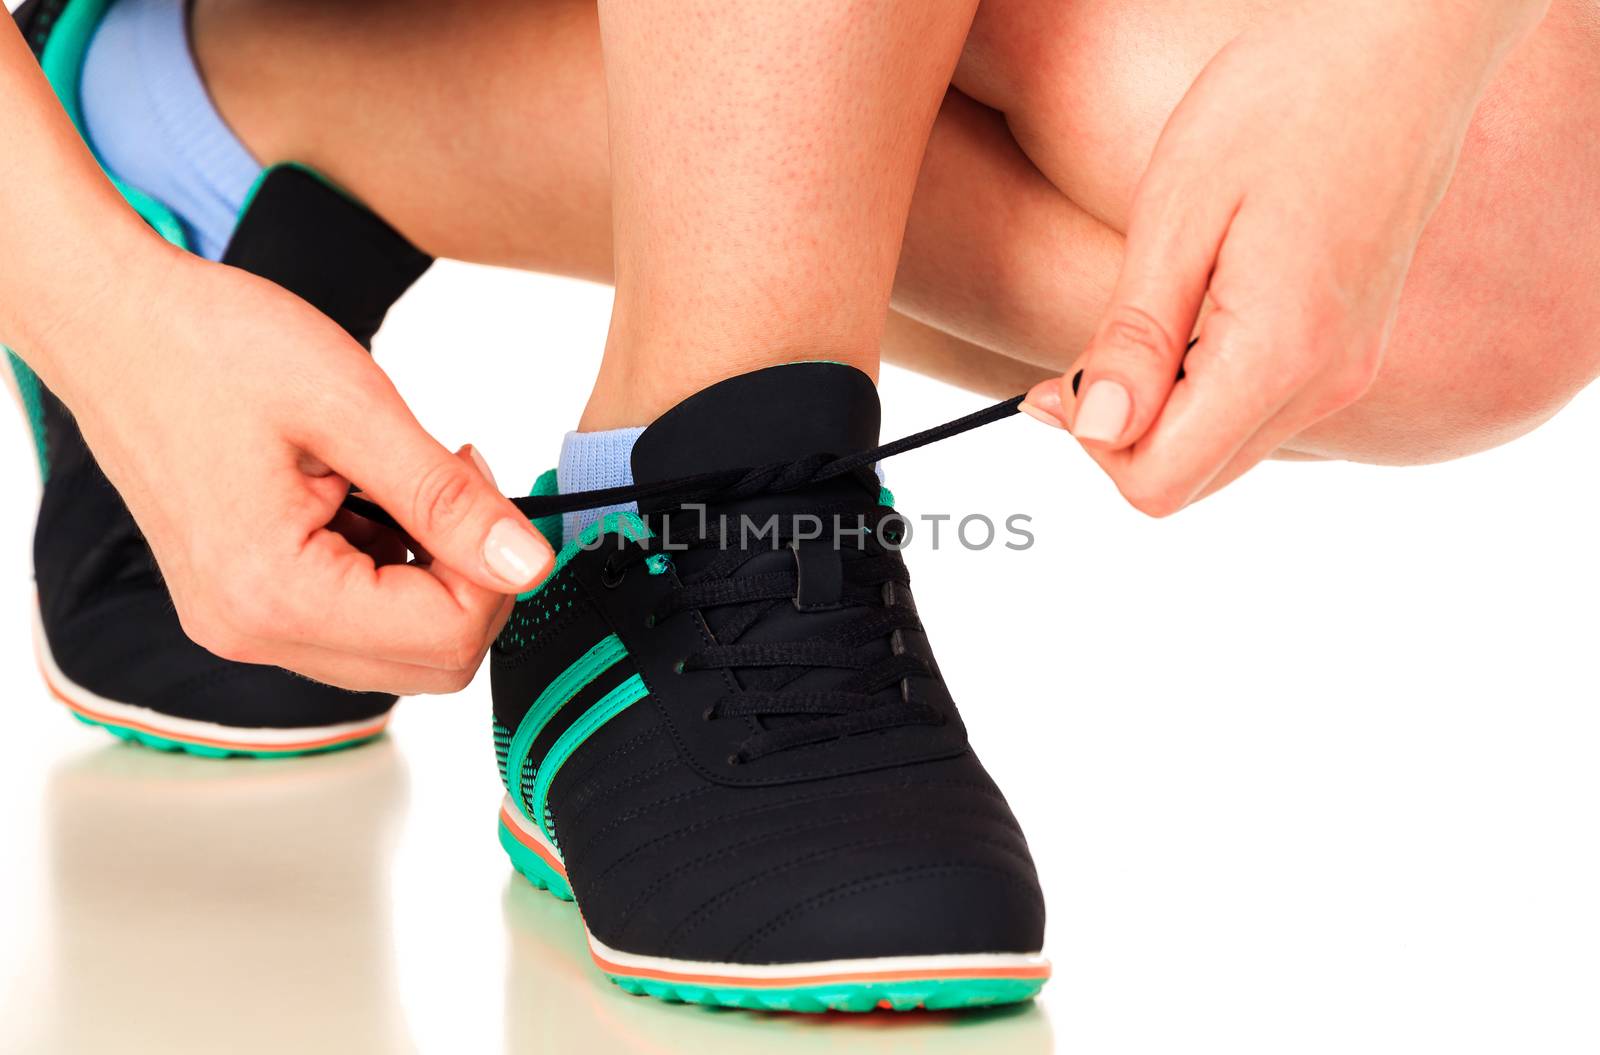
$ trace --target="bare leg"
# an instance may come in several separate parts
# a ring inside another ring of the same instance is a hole
[[[607,280],[610,256],[604,105],[592,4],[571,0],[430,5],[414,0],[345,4],[287,0],[199,0],[199,55],[225,114],[263,156],[307,159],[352,188],[433,253]],[[888,357],[998,395],[1025,384],[984,384],[994,353],[1061,371],[1083,347],[1119,265],[1124,208],[1165,118],[1204,63],[1250,17],[1251,3],[1128,5],[984,0],[956,75],[956,84],[994,110],[952,91],[935,126],[916,189],[894,291],[894,305],[922,325],[897,319],[884,337]],[[1539,424],[1600,370],[1600,241],[1572,235],[1593,228],[1593,203],[1600,198],[1600,67],[1591,62],[1600,42],[1580,3],[1559,0],[1549,20],[1501,75],[1482,110],[1452,188],[1421,246],[1384,372],[1366,398],[1295,441],[1302,452],[1385,462],[1434,460],[1492,446]]]
[[[611,281],[610,167],[597,20],[592,0],[485,0],[463,3],[278,0],[198,0],[194,17],[195,42],[202,68],[222,112],[260,158],[304,160],[346,186],[434,255]],[[1063,197],[1021,153],[999,114],[951,90],[940,111],[918,181],[894,290],[894,306],[920,323],[898,320],[884,338],[887,358],[989,391],[1018,392],[1046,373],[999,366],[1006,356],[1058,371],[1084,344],[1115,273],[1121,238]],[[976,385],[993,362],[1008,382]]]
[[[1594,206],[1600,195],[1600,90],[1600,29],[1588,0],[1557,0],[1547,20],[1502,70],[1480,107],[1450,190],[1429,226],[1415,258],[1383,371],[1365,398],[1295,438],[1291,446],[1302,453],[1384,463],[1412,463],[1454,457],[1499,444],[1538,426],[1600,372],[1600,241]],[[984,0],[955,80],[958,87],[1002,112],[1029,159],[1060,191],[1115,231],[1124,229],[1128,205],[1166,118],[1208,61],[1273,0],[1155,0],[1138,3],[1060,3],[1055,0]]]
[[[845,0],[767,0],[731,5],[714,0],[599,0],[609,103],[617,294],[604,362],[581,427],[589,429],[644,423],[706,384],[758,366],[806,358],[825,358],[857,365],[874,376],[895,268],[918,169],[934,119],[964,40],[976,1],[927,5],[918,0],[864,5]]]

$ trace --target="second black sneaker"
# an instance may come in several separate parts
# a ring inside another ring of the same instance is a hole
[[[1022,1001],[1036,995],[1051,970],[1041,954],[1045,911],[1032,860],[1016,819],[971,749],[915,608],[889,497],[860,455],[878,444],[879,404],[870,378],[838,363],[801,363],[758,371],[714,385],[662,416],[639,439],[632,457],[642,515],[615,514],[560,549],[556,570],[517,606],[492,651],[495,740],[505,794],[499,838],[517,868],[536,885],[580,905],[593,959],[623,989],[670,1000],[789,1011],[964,1008]],[[694,482],[717,480],[697,503]],[[555,541],[559,519],[538,525]]]
[[[146,746],[210,756],[276,757],[327,751],[361,744],[383,734],[396,698],[388,694],[348,692],[269,666],[226,662],[187,638],[150,549],[124,503],[97,464],[68,410],[17,355],[0,350],[0,375],[14,384],[34,438],[43,487],[33,553],[37,597],[35,644],[41,669],[52,693],[79,719]],[[325,313],[368,347],[388,308],[427,268],[432,260],[376,215],[304,167],[287,163],[265,169],[244,206],[222,261],[276,282]],[[13,15],[71,118],[81,126],[77,88],[86,49],[108,5],[106,0],[28,0]],[[164,238],[187,249],[185,231],[172,212],[143,192],[114,180],[132,207]]]

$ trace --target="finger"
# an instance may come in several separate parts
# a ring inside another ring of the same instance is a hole
[[[473,463],[483,459],[469,448],[466,460],[450,453],[422,429],[391,385],[385,383],[351,421],[330,420],[322,425],[312,441],[313,451],[391,514],[409,534],[435,558],[487,589],[512,594],[532,588],[553,568],[554,554],[550,546],[485,476],[486,465],[474,472]]]
[[[1212,194],[1202,181],[1170,178],[1158,155],[1142,184],[1131,216],[1123,266],[1109,306],[1070,383],[1076,399],[1068,401],[1070,430],[1083,443],[1117,451],[1138,441],[1155,422],[1172,390],[1221,248],[1235,213],[1238,199]]]
[[[1285,444],[1308,429],[1355,402],[1363,395],[1376,375],[1376,364],[1343,364],[1333,375],[1320,377],[1257,431],[1204,487],[1194,500],[1198,501],[1229,485],[1262,461],[1277,454]],[[1303,456],[1291,455],[1297,460],[1306,460]]]
[[[345,510],[340,510],[327,527],[347,540],[352,546],[371,557],[378,566],[406,563],[410,552],[407,540],[399,533],[387,527]]]
[[[442,670],[336,652],[314,646],[296,645],[283,649],[281,659],[276,665],[312,680],[351,691],[388,693],[399,696],[432,695],[455,693],[469,684],[479,664],[454,670]]]
[[[1195,346],[1185,362],[1185,378],[1176,385],[1157,423],[1135,446],[1122,450],[1088,450],[1132,505],[1151,516],[1167,516],[1185,507],[1264,425],[1286,407],[1304,383],[1299,374],[1280,363],[1282,342],[1263,338],[1222,308],[1210,315]]]

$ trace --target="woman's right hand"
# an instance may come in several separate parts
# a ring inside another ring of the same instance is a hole
[[[269,281],[169,249],[146,238],[131,265],[88,306],[44,325],[19,349],[73,412],[91,449],[125,500],[153,550],[186,631],[195,641],[223,658],[285,667],[336,686],[405,694],[454,691],[469,682],[517,594],[542,580],[554,565],[551,548],[496,488],[483,461],[468,447],[453,455],[425,432],[372,358],[327,317]],[[391,513],[414,541],[340,510],[351,483]],[[430,558],[407,564],[407,544]]]

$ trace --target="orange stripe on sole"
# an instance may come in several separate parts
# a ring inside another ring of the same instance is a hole
[[[626,966],[610,962],[590,949],[597,966],[609,974],[695,985],[750,988],[790,988],[839,984],[858,984],[949,979],[976,980],[1003,979],[1048,979],[1052,969],[1046,964],[982,969],[964,968],[940,968],[847,972],[834,974],[781,977],[752,977],[740,975],[696,974]]]
[[[125,718],[109,716],[92,710],[67,697],[44,670],[41,664],[40,674],[53,696],[70,710],[95,722],[134,730],[166,739],[222,749],[256,753],[279,752],[302,752],[374,737],[383,731],[389,722],[387,717],[339,735],[309,740],[274,743],[258,743],[226,740],[173,732]]]
[[[500,819],[503,825],[520,844],[534,853],[565,881],[568,877],[563,863],[551,854],[547,848],[538,842],[528,837],[506,807],[502,803]]]

